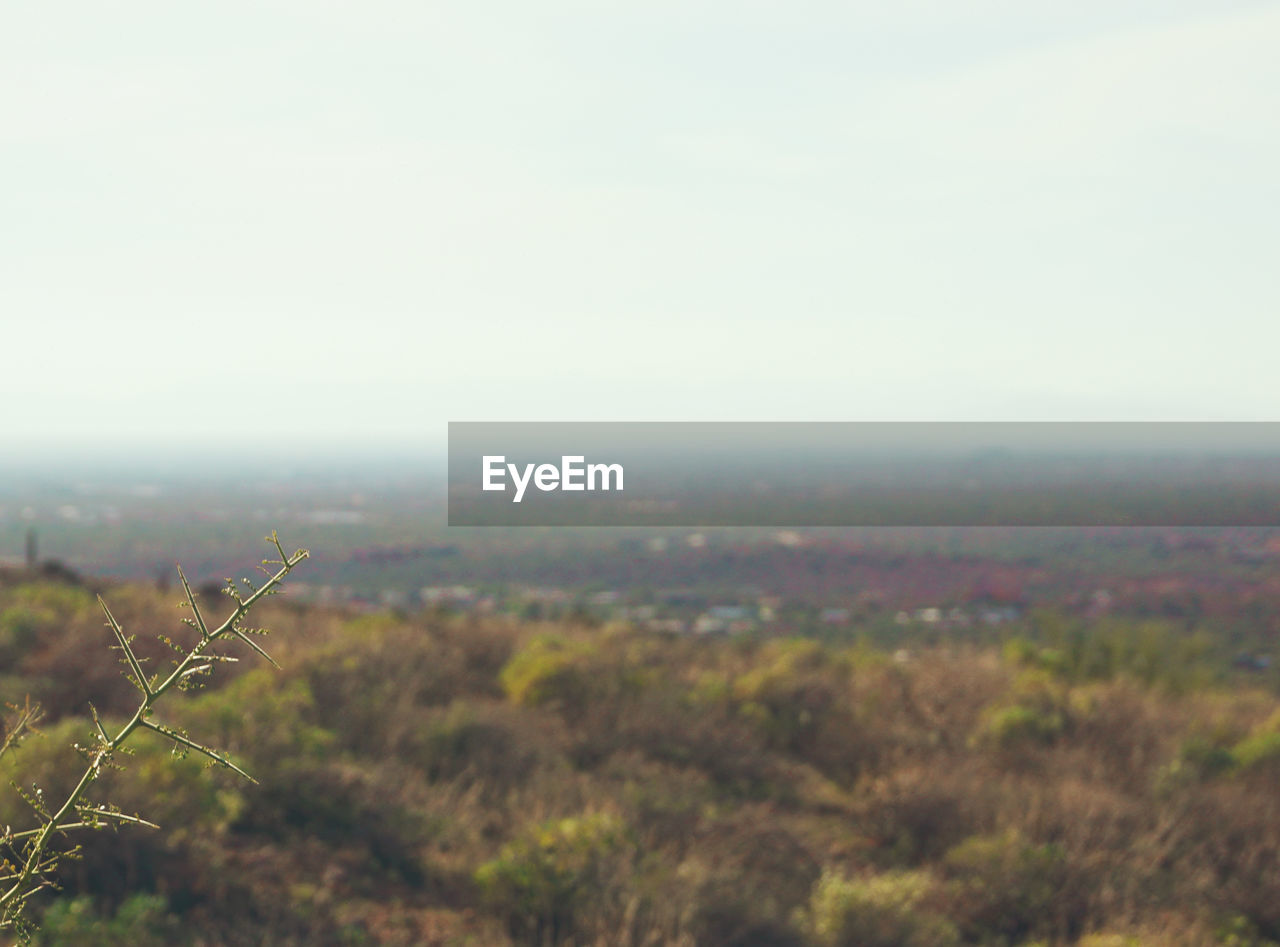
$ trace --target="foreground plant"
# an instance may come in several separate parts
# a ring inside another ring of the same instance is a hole
[[[35,725],[42,717],[42,710],[38,704],[33,704],[28,697],[23,706],[8,705],[12,715],[4,722],[3,740],[0,740],[0,759],[11,749],[16,748],[26,737],[36,732]]]
[[[235,608],[223,622],[213,629],[203,615],[181,567],[177,569],[191,616],[182,620],[200,635],[195,645],[184,648],[162,634],[157,637],[180,655],[169,674],[146,675],[128,637],[103,600],[98,599],[112,632],[126,678],[141,692],[141,700],[132,717],[112,736],[93,706],[89,705],[95,728],[90,746],[74,746],[86,760],[85,771],[64,800],[55,807],[36,786],[29,793],[16,783],[12,784],[34,812],[38,826],[18,832],[9,826],[0,827],[0,931],[15,930],[24,937],[32,930],[22,913],[32,895],[54,884],[51,874],[69,853],[52,848],[52,837],[75,830],[98,829],[123,823],[159,828],[140,816],[127,814],[107,802],[93,802],[86,797],[90,786],[107,767],[120,765],[114,760],[138,729],[150,730],[173,742],[176,753],[196,752],[254,782],[252,778],[221,753],[154,719],[155,705],[169,690],[195,687],[221,662],[236,662],[238,658],[215,650],[216,645],[241,643],[276,667],[280,667],[253,638],[267,633],[266,629],[245,627],[243,623],[250,610],[264,598],[277,592],[283,580],[310,553],[300,549],[288,555],[274,532],[266,540],[273,545],[280,558],[263,560],[259,569],[269,578],[258,588],[244,578],[239,586],[229,578],[223,592],[235,600]],[[39,708],[29,703],[16,709],[0,748],[0,755],[14,748],[39,718]]]

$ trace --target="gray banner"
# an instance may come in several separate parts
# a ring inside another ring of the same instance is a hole
[[[454,423],[449,424],[449,524],[457,526],[600,526],[1171,525],[1280,525],[1280,423],[984,423],[972,422],[870,423]]]

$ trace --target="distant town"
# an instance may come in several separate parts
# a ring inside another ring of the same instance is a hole
[[[959,639],[997,640],[1014,634],[1047,610],[1075,622],[1152,621],[1189,632],[1208,631],[1229,653],[1236,667],[1256,672],[1270,669],[1280,625],[1280,531],[1254,528],[1078,529],[448,529],[438,493],[423,489],[419,476],[243,481],[0,481],[0,567],[53,569],[88,576],[172,584],[175,561],[211,592],[228,576],[246,576],[261,558],[260,535],[275,528],[287,542],[313,549],[306,580],[289,585],[292,600],[361,612],[385,610],[626,624],[657,634],[690,636],[809,635],[832,639],[869,637],[882,643]]]

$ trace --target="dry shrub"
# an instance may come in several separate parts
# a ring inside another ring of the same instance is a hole
[[[1160,701],[1131,682],[1118,681],[1076,689],[1072,696],[1074,705],[1083,711],[1076,714],[1072,743],[1082,751],[1076,760],[1076,772],[1124,786],[1135,792],[1148,785],[1152,771],[1168,758],[1179,721],[1169,718],[1169,700]]]
[[[699,854],[692,855],[679,866],[677,879],[679,895],[684,904],[683,926],[697,944],[719,947],[800,947],[805,943],[802,935],[787,918],[776,913],[776,902],[772,901],[768,883],[762,890],[758,876],[742,876],[735,867],[736,859],[727,864],[711,864]]]
[[[984,772],[972,763],[952,760],[945,766],[913,765],[864,783],[858,796],[857,823],[869,838],[871,854],[876,863],[885,866],[913,866],[936,858],[967,836],[995,825],[996,814],[1004,807],[998,785],[984,782]]]
[[[565,760],[563,753],[566,741],[558,721],[548,715],[534,715],[498,702],[457,700],[445,708],[421,709],[409,715],[391,741],[397,758],[406,764],[419,768],[429,782],[455,781],[464,787],[476,785],[491,803],[497,804],[512,787],[527,779],[536,767],[562,765]]]
[[[443,706],[467,691],[466,658],[459,648],[432,633],[431,629],[379,616],[350,623],[342,639],[313,653],[293,672],[305,678],[314,694],[322,696],[317,705],[317,722],[337,734],[342,746],[367,752],[390,752],[401,735],[402,724],[417,708]]]

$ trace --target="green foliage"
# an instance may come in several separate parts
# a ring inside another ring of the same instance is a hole
[[[591,667],[591,660],[597,649],[585,642],[554,636],[541,636],[534,639],[522,650],[515,654],[501,671],[500,680],[508,696],[517,703],[532,706],[551,704],[570,712],[581,712],[598,683]]]
[[[984,722],[980,738],[989,741],[996,746],[1005,749],[1029,743],[1049,744],[1063,731],[1065,723],[1062,714],[1057,711],[1047,711],[1033,707],[1017,705],[993,709]]]
[[[632,858],[630,836],[623,822],[612,814],[600,812],[554,820],[537,825],[504,847],[497,858],[478,867],[474,878],[493,907],[506,917],[512,935],[531,937],[534,943],[558,943],[584,924],[584,915],[594,910],[599,911]]]
[[[1231,753],[1238,768],[1245,771],[1257,769],[1267,766],[1270,770],[1280,759],[1280,713],[1277,713],[1264,722],[1231,749]]]
[[[1009,693],[1002,701],[986,710],[972,738],[976,745],[989,745],[1005,750],[1032,745],[1050,745],[1068,729],[1071,709],[1068,690],[1046,671],[1023,671],[1014,681]]]
[[[1280,714],[1276,714],[1256,726],[1243,738],[1232,742],[1222,734],[1212,736],[1201,733],[1192,734],[1184,740],[1173,763],[1162,774],[1166,784],[1185,782],[1189,779],[1206,780],[1233,774],[1244,776],[1253,773],[1267,776],[1275,773],[1280,766]]]
[[[145,808],[150,819],[168,826],[202,826],[205,832],[227,827],[243,806],[243,799],[234,783],[225,786],[207,777],[207,760],[197,755],[175,756],[172,743],[155,736],[138,736],[131,742],[126,764],[105,767],[93,782],[89,797],[95,801],[108,800],[124,812],[133,814]],[[0,781],[7,785],[11,779],[29,792],[49,796],[54,787],[74,784],[84,770],[83,758],[67,749],[74,746],[84,747],[90,740],[84,720],[68,718],[43,729],[42,739],[29,743],[22,752],[0,762]],[[0,793],[0,823],[16,826],[30,819],[30,808],[16,792]],[[109,729],[118,729],[120,722],[109,719],[102,721]]]
[[[1276,947],[1277,942],[1260,934],[1256,925],[1243,915],[1236,915],[1220,925],[1216,931],[1216,942],[1223,947]]]
[[[1047,671],[1065,680],[1076,682],[1109,680],[1119,677],[1129,677],[1174,693],[1184,693],[1206,686],[1217,673],[1218,662],[1211,660],[1215,650],[1212,638],[1204,633],[1188,633],[1164,622],[1149,620],[1131,620],[1111,617],[1095,622],[1071,619],[1052,611],[1042,610],[1033,614],[1029,625],[1037,641],[1020,636],[1007,640],[1003,655],[1010,664]]]
[[[814,641],[792,639],[771,643],[763,649],[758,665],[738,676],[732,683],[732,695],[738,703],[739,714],[763,734],[771,746],[794,749],[813,739],[826,717],[839,702],[841,690],[847,689],[848,670],[836,664],[827,650]]]
[[[928,909],[925,902],[937,885],[932,877],[922,872],[895,872],[863,878],[848,878],[833,872],[825,872],[815,886],[807,908],[798,914],[798,925],[815,943],[828,947],[949,947],[960,943],[959,932],[949,921]]]
[[[41,929],[35,941],[38,947],[79,947],[90,944],[106,947],[162,947],[189,941],[191,937],[183,931],[179,918],[168,913],[165,898],[156,895],[136,894],[125,900],[113,915],[105,917],[98,914],[91,898],[84,896],[60,899],[43,914]]]
[[[1246,770],[1280,760],[1280,732],[1258,732],[1242,741],[1233,748],[1232,754],[1238,766]]]
[[[1185,740],[1179,750],[1177,762],[1180,767],[1184,767],[1199,778],[1208,779],[1230,772],[1239,764],[1238,756],[1232,749],[1206,736],[1197,734],[1189,737]]]
[[[84,613],[93,611],[96,607],[95,599],[89,591],[81,587],[51,583],[25,583],[12,588],[7,597],[17,607],[26,608],[51,616],[56,621],[65,621]]]
[[[265,766],[285,755],[290,757],[323,758],[329,755],[336,741],[335,734],[315,723],[317,703],[308,680],[298,675],[283,679],[268,669],[258,668],[241,675],[222,688],[201,694],[174,711],[177,722],[193,731],[208,735],[212,742]],[[248,707],[254,708],[253,714],[245,714]]]
[[[14,605],[0,612],[0,660],[7,664],[12,664],[33,645],[42,629],[50,628],[54,624],[56,617],[53,612],[22,605]]]

